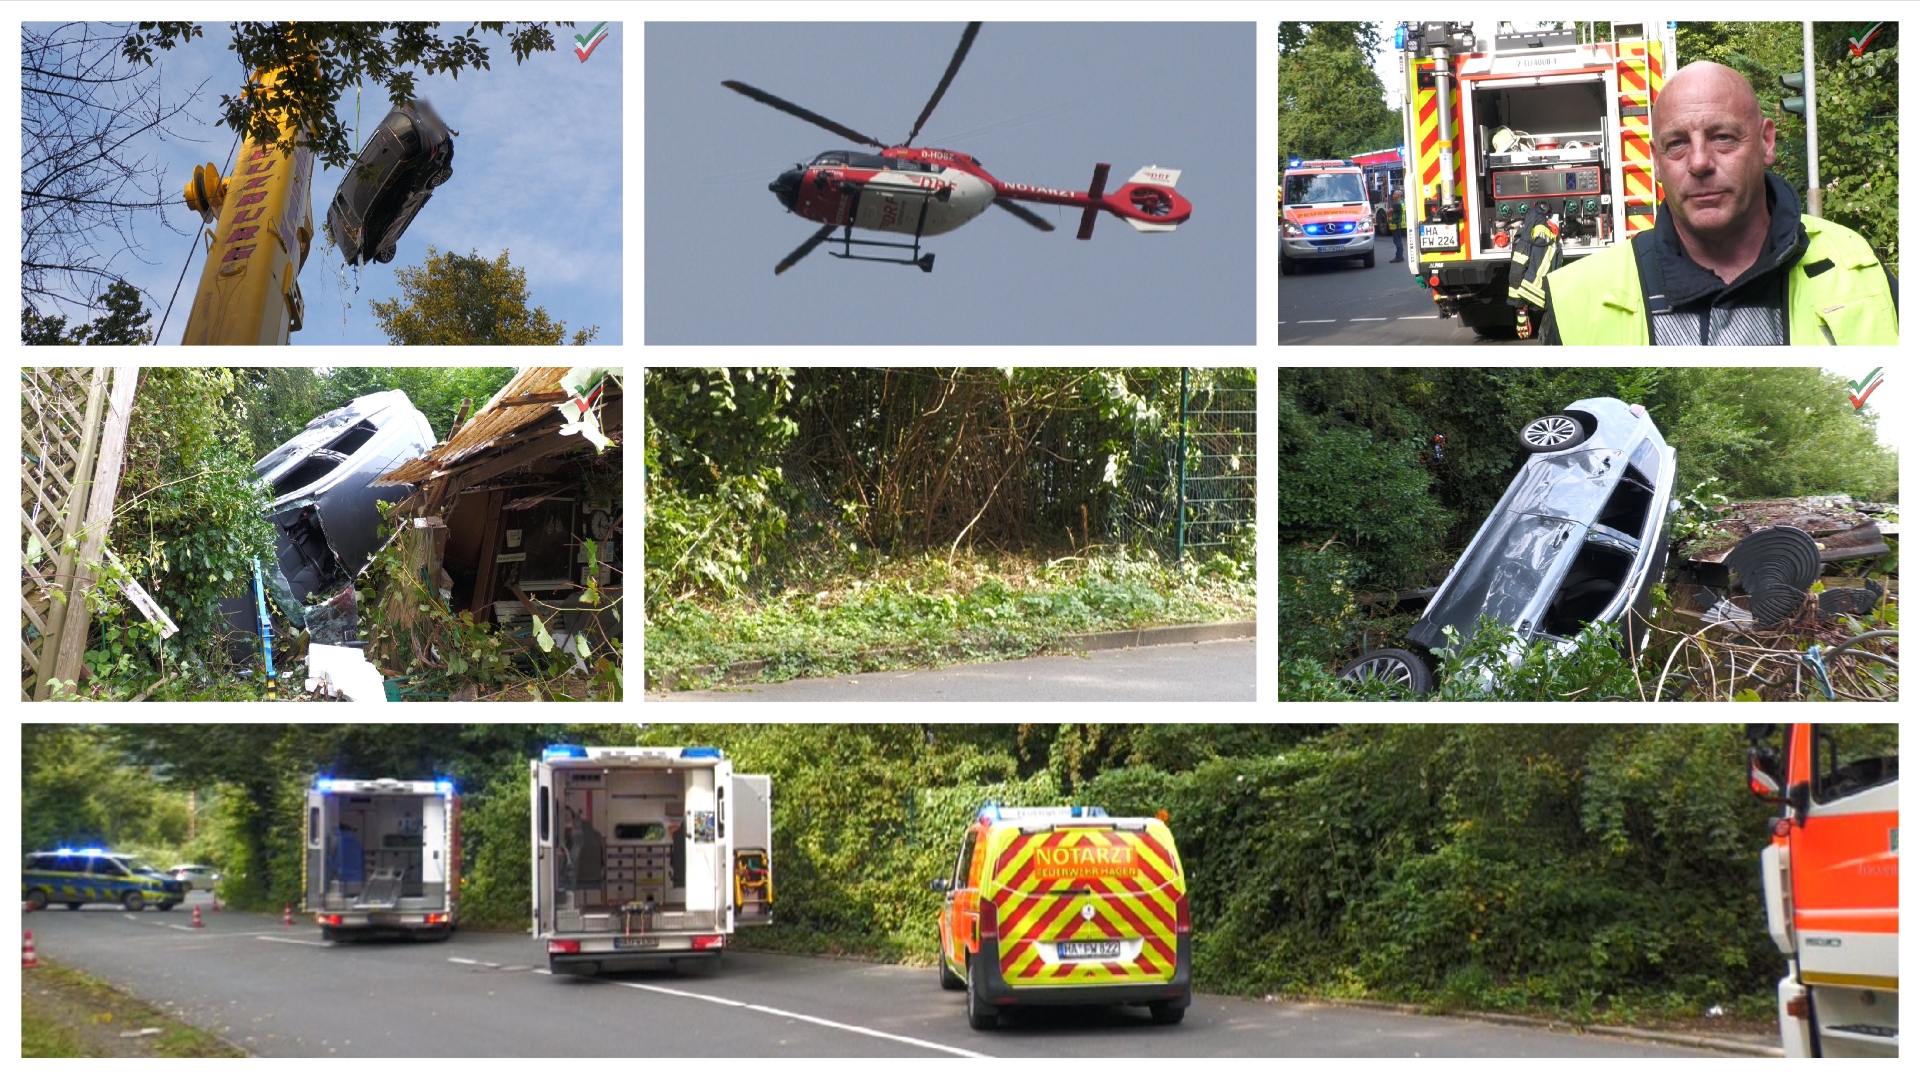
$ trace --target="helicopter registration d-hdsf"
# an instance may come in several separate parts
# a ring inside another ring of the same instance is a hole
[[[1174,190],[1181,171],[1148,165],[1114,193],[1105,192],[1110,165],[1097,164],[1089,190],[1083,192],[999,181],[967,153],[910,146],[955,76],[982,24],[969,23],[948,67],[906,140],[893,147],[747,84],[729,80],[723,86],[878,151],[830,150],[785,171],[768,186],[787,210],[823,226],[777,265],[774,273],[783,273],[840,229],[835,257],[915,266],[930,273],[935,256],[919,252],[921,238],[958,229],[994,204],[1044,232],[1054,226],[1017,203],[1022,201],[1082,208],[1078,239],[1090,239],[1099,212],[1113,213],[1141,232],[1170,232],[1191,217],[1192,204]],[[854,228],[912,236],[912,243],[854,239]],[[853,254],[854,246],[908,250],[913,254],[900,258]]]

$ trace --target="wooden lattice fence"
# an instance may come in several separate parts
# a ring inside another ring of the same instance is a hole
[[[91,614],[84,599],[93,579],[87,568],[101,558],[112,514],[138,371],[137,367],[29,368],[21,370],[22,570],[22,700],[47,700],[54,680],[71,683],[80,673]]]

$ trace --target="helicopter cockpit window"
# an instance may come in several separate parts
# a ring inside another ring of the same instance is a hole
[[[816,166],[836,166],[854,169],[869,170],[885,170],[898,167],[899,163],[894,160],[877,155],[848,151],[827,151],[816,156],[811,165]]]

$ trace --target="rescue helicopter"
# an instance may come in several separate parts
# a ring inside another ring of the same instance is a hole
[[[912,146],[971,49],[982,23],[968,23],[952,58],[905,140],[891,145],[765,91],[735,80],[722,81],[724,87],[879,152],[846,149],[825,151],[780,173],[768,187],[786,210],[822,226],[775,266],[775,274],[783,274],[824,242],[841,246],[828,252],[838,258],[914,266],[927,273],[933,269],[934,254],[921,252],[921,239],[956,230],[995,205],[1041,231],[1053,232],[1053,225],[1019,203],[1030,202],[1081,208],[1078,239],[1089,240],[1100,211],[1111,213],[1142,233],[1170,232],[1191,217],[1192,204],[1174,190],[1182,171],[1151,165],[1139,170],[1115,192],[1105,191],[1110,165],[1096,164],[1088,191],[1073,191],[995,179],[974,157],[957,151]],[[854,238],[854,229],[911,236],[911,242]],[[857,254],[854,249],[884,249],[911,254]]]

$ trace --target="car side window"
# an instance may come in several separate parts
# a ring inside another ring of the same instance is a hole
[[[958,856],[952,878],[952,889],[957,890],[969,887],[968,877],[978,833],[975,829],[970,828],[967,832]]]
[[[34,858],[32,862],[32,869],[39,871],[55,871],[60,869],[61,860],[59,856],[49,855],[41,855]]]

